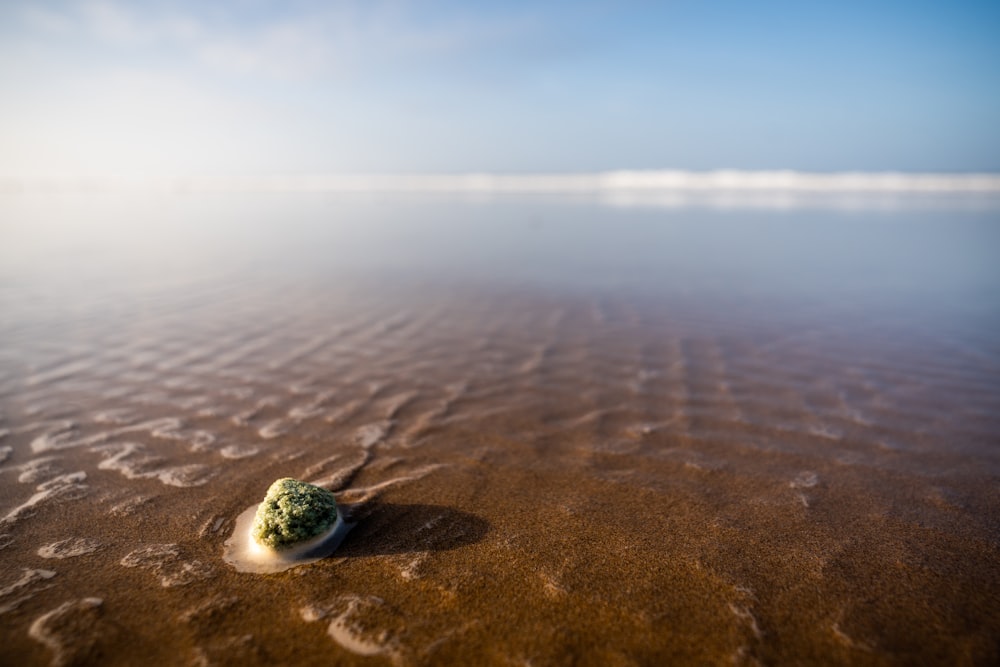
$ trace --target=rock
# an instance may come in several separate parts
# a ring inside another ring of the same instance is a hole
[[[260,544],[275,549],[285,549],[318,536],[333,525],[337,518],[337,506],[333,493],[320,487],[290,478],[283,478],[276,481],[270,486],[262,503],[258,506],[251,529],[252,538]]]

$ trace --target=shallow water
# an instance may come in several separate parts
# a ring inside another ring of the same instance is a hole
[[[562,197],[465,198],[436,195],[117,194],[4,195],[0,216],[0,663],[169,663],[620,664],[688,663],[993,664],[1000,658],[1000,448],[1000,215],[997,207],[950,202],[888,208],[669,208]],[[357,525],[332,557],[275,575],[240,574],[222,559],[237,517],[284,475],[332,488]]]

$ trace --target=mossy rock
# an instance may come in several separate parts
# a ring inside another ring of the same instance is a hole
[[[337,508],[334,495],[326,489],[290,478],[283,478],[274,482],[269,488],[263,501],[258,507],[251,529],[251,535],[259,543],[275,549],[287,548],[320,535],[336,522]]]

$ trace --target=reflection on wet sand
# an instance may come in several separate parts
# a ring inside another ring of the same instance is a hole
[[[841,301],[818,308],[796,300],[614,291],[591,293],[427,281],[342,283],[314,275],[257,280],[236,272],[236,279],[84,295],[4,287],[0,359],[0,637],[0,661],[37,664],[229,663],[555,664],[892,663],[988,664],[996,659],[1000,634],[1000,549],[996,541],[1000,359],[989,312],[941,321],[918,308],[858,313]],[[273,480],[287,475],[327,487],[357,525],[331,557],[276,574],[237,573],[222,558],[239,516]]]

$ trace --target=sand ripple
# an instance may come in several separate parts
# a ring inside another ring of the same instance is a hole
[[[6,573],[0,580],[0,662],[158,662],[334,663],[366,660],[436,664],[808,664],[819,656],[831,663],[991,663],[1000,633],[996,479],[1000,473],[1000,353],[990,312],[943,321],[917,310],[857,317],[856,306],[817,308],[753,300],[550,293],[434,285],[410,288],[304,279],[258,280],[238,280],[89,294],[0,290],[0,311],[17,315],[0,323],[0,541]],[[241,574],[221,559],[238,515],[281,476],[299,477],[330,489],[357,525],[332,556],[279,574]]]
[[[28,635],[34,640],[43,644],[52,654],[50,665],[57,667],[91,661],[97,657],[92,654],[100,630],[99,617],[103,600],[95,597],[88,597],[83,599],[66,602],[35,619],[28,628]]]
[[[55,571],[40,569],[23,569],[18,579],[8,585],[0,587],[0,615],[10,612],[18,608],[21,604],[30,599],[39,591],[47,589],[50,585],[39,585],[57,575]]]
[[[98,540],[87,538],[69,538],[40,547],[36,552],[40,557],[48,559],[61,559],[72,558],[93,553],[100,549],[102,545]]]
[[[121,559],[120,564],[127,568],[140,568],[149,571],[159,579],[161,585],[166,588],[186,585],[213,576],[214,568],[207,564],[197,560],[186,561],[182,560],[180,548],[175,544],[154,544],[131,552]]]

